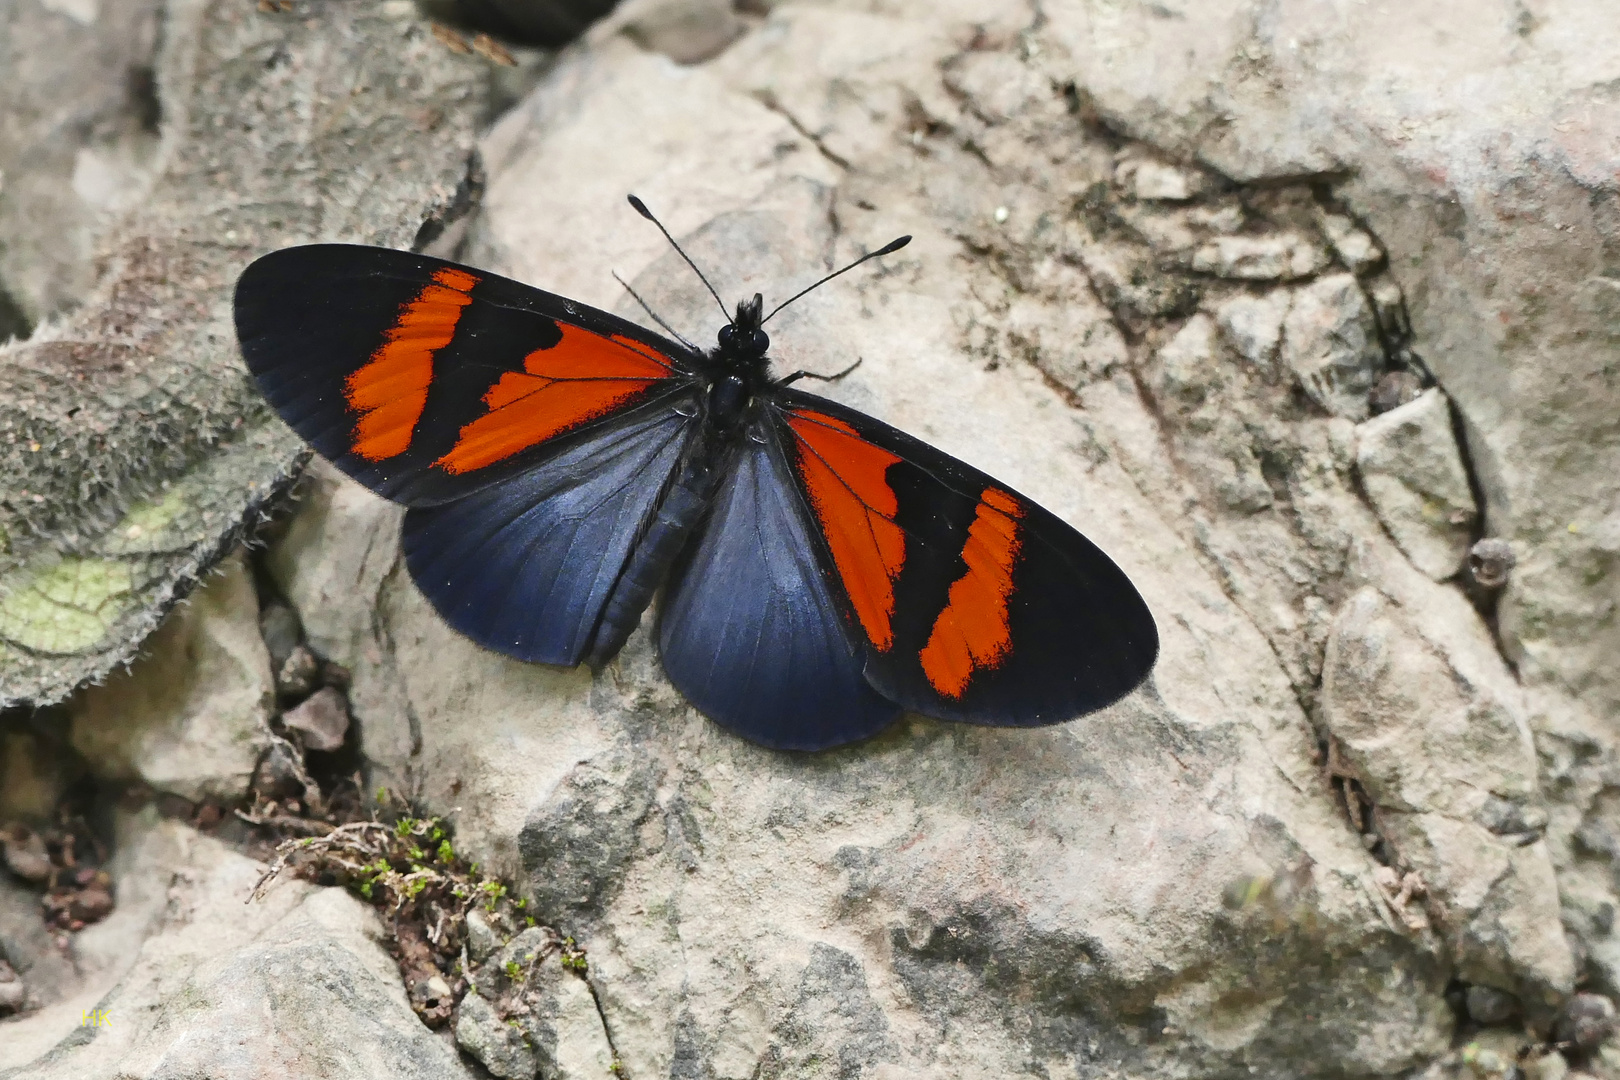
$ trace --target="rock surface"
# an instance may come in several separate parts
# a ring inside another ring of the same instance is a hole
[[[455,1040],[496,1076],[572,1080],[611,1074],[615,1058],[593,995],[584,978],[563,964],[554,932],[536,926],[520,933],[493,954],[488,963],[473,975],[473,988],[459,1009]]]
[[[1356,461],[1358,473],[1375,512],[1400,548],[1418,569],[1439,582],[1459,572],[1471,546],[1478,513],[1453,431],[1449,405],[1441,391],[1433,387],[1411,401],[1357,425]]]
[[[238,551],[184,604],[175,609],[145,645],[142,661],[73,697],[68,707],[72,745],[104,780],[137,780],[196,802],[209,798],[227,802],[243,797],[255,767],[269,740],[268,724],[275,697],[268,652],[259,631],[258,607],[251,575],[243,553]]]
[[[734,739],[686,706],[663,677],[644,632],[600,676],[519,664],[472,647],[431,614],[398,558],[399,511],[318,465],[299,511],[264,563],[294,610],[266,608],[263,683],[301,696],[328,660],[344,665],[366,778],[454,818],[457,846],[518,881],[537,915],[586,947],[589,983],[542,958],[532,1025],[511,1010],[502,943],[487,926],[469,944],[495,961],[452,1029],[498,1075],[599,1074],[614,1058],[631,1077],[1291,1076],[1508,1077],[1526,1037],[1504,1025],[1579,1032],[1598,1071],[1612,1014],[1572,991],[1620,992],[1615,869],[1620,853],[1612,572],[1620,543],[1612,401],[1613,78],[1601,2],[1569,0],[1491,22],[1456,0],[1423,11],[1057,0],[1042,5],[885,3],[638,4],[558,59],[480,144],[490,183],[459,254],[468,261],[633,316],[613,269],[694,341],[713,340],[714,305],[622,194],[645,197],[730,299],[758,289],[775,298],[903,231],[917,238],[902,255],[806,297],[771,324],[782,368],[857,372],[824,390],[988,469],[1082,528],[1131,573],[1156,613],[1165,651],[1149,685],[1105,713],[1055,728],[998,732],[910,718],[864,745],[817,757],[772,753]],[[116,912],[76,937],[75,977],[15,917],[28,904],[0,881],[0,939],[28,987],[60,986],[58,1002],[0,1027],[5,1067],[183,1076],[233,1068],[236,1040],[299,1071],[456,1076],[452,1049],[416,1022],[359,909],[343,895],[292,885],[240,918],[247,862],[172,825],[123,838]],[[95,633],[109,569],[92,560],[0,595],[0,621],[58,604]],[[1499,604],[1454,578],[1477,524],[1450,520],[1470,508],[1520,559]],[[65,1021],[104,999],[150,1018],[87,1037]],[[461,83],[403,33],[428,96]],[[341,40],[361,40],[409,13],[385,4]],[[1557,1080],[1563,1055],[1525,1056],[1537,1080]],[[351,233],[403,240],[403,217]],[[1454,1051],[1460,1011],[1487,1028]],[[1449,506],[1436,530],[1424,499]]]
[[[1439,0],[1419,6],[1295,4],[1272,8],[1255,0],[1214,0],[1165,4],[1143,0],[1062,0],[1041,7],[1089,106],[1111,127],[1244,182],[1278,182],[1302,176],[1344,177],[1334,191],[1385,245],[1425,360],[1459,408],[1486,503],[1487,532],[1513,542],[1524,557],[1501,609],[1503,640],[1527,682],[1579,695],[1597,714],[1614,717],[1620,709],[1620,670],[1610,660],[1620,646],[1620,562],[1620,443],[1616,436],[1616,353],[1620,348],[1620,95],[1620,41],[1610,31],[1612,9],[1586,0],[1482,8],[1470,0]]]
[[[0,1027],[0,1077],[33,1080],[111,1076],[174,1078],[198,1076],[467,1077],[455,1053],[418,1022],[405,998],[394,962],[382,948],[376,914],[341,890],[288,881],[272,887],[260,901],[243,906],[263,866],[175,823],[136,818],[123,820],[117,882],[121,906],[110,918],[76,936],[74,963],[81,976],[58,1000]],[[84,1015],[99,1010],[102,1020],[86,1024]]]
[[[1573,980],[1547,848],[1529,843],[1495,893],[1473,896],[1469,839],[1444,835],[1411,852],[1364,824],[1393,865],[1376,860],[1312,760],[1320,676],[1335,609],[1369,581],[1471,626],[1428,645],[1493,686],[1513,679],[1467,602],[1412,569],[1354,490],[1355,422],[1388,364],[1376,303],[1348,265],[1304,282],[1203,277],[1192,253],[1238,224],[1292,251],[1319,211],[1307,189],[1143,200],[1105,141],[1076,126],[1009,7],[973,51],[967,22],[786,5],[709,65],[683,70],[614,39],[568,57],[486,141],[491,187],[469,237],[468,260],[604,306],[620,303],[611,268],[692,338],[713,335],[713,310],[657,236],[621,208],[623,190],[643,196],[729,292],[780,295],[837,259],[905,231],[918,238],[885,274],[814,294],[772,326],[784,366],[831,371],[862,355],[864,367],[828,392],[960,453],[1077,521],[1144,585],[1166,641],[1154,687],[1101,716],[1050,731],[992,732],[913,721],[865,746],[810,760],[768,753],[734,740],[680,704],[639,635],[605,677],[517,665],[468,645],[433,618],[397,563],[397,511],[324,472],[271,563],[317,650],[355,668],[354,701],[374,768],[440,807],[459,806],[462,840],[522,877],[541,916],[580,935],[615,1049],[632,1075],[794,1076],[833,1060],[844,1075],[1213,1070],[1395,1072],[1441,1054],[1452,1022],[1442,988],[1460,964],[1549,1010]],[[1521,705],[1507,750],[1489,744],[1466,760],[1521,803],[1537,791]],[[1384,882],[1428,871],[1436,894],[1474,903],[1445,922],[1406,920]],[[1072,297],[1100,300],[1113,343],[1079,356],[1058,347]],[[1062,210],[1072,190],[1102,191],[1073,218]],[[644,148],[630,134],[647,129],[666,140]],[[1418,677],[1452,686],[1445,664]]]

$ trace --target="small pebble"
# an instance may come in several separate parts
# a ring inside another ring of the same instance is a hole
[[[105,887],[98,884],[81,889],[73,897],[68,910],[72,918],[85,924],[96,922],[110,914],[114,908],[114,901],[110,891]]]
[[[1616,1007],[1606,996],[1590,993],[1579,993],[1571,997],[1560,1012],[1554,1027],[1554,1042],[1567,1044],[1579,1054],[1592,1054],[1611,1036],[1615,1026]]]
[[[505,943],[502,936],[481,910],[475,907],[469,909],[465,917],[469,958],[476,964],[481,964]]]
[[[429,1028],[437,1029],[449,1020],[455,1006],[455,1000],[450,986],[436,968],[429,967],[407,973],[410,999],[414,1009]]]
[[[1382,375],[1369,394],[1369,407],[1372,414],[1376,415],[1384,413],[1415,400],[1422,392],[1421,380],[1411,371],[1392,371]]]
[[[1493,987],[1477,985],[1467,987],[1465,998],[1466,1009],[1471,1019],[1482,1025],[1503,1024],[1517,1014],[1519,1003],[1514,995]]]
[[[3,856],[6,867],[19,878],[32,883],[40,883],[47,879],[52,868],[43,839],[38,833],[23,826],[17,825],[3,831]]]
[[[273,798],[296,791],[303,791],[298,771],[299,763],[294,759],[293,752],[284,741],[275,741],[268,749],[260,760],[254,774],[253,787],[262,796]]]
[[[26,987],[10,964],[0,959],[0,1017],[18,1011],[24,1006],[26,998]]]
[[[1506,1064],[1501,1055],[1494,1050],[1480,1047],[1472,1043],[1463,1049],[1462,1059],[1474,1074],[1482,1078],[1490,1078],[1499,1077],[1504,1073]]]
[[[1497,589],[1505,585],[1516,563],[1516,557],[1509,542],[1498,538],[1485,538],[1474,544],[1469,553],[1467,563],[1469,573],[1476,584],[1488,589]]]
[[[279,671],[303,637],[301,622],[296,612],[284,602],[272,601],[264,606],[260,613],[259,620],[261,635],[270,654],[272,670]]]
[[[302,734],[305,748],[320,751],[335,751],[343,745],[350,723],[346,701],[338,690],[328,687],[317,692],[282,716],[285,726]]]
[[[1569,1074],[1568,1064],[1564,1057],[1556,1051],[1550,1051],[1531,1059],[1525,1065],[1525,1071],[1530,1080],[1566,1080]]]
[[[276,674],[276,686],[278,694],[285,699],[295,699],[305,697],[316,687],[321,674],[321,663],[308,648],[298,644],[292,650]]]

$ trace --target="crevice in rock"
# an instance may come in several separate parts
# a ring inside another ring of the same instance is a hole
[[[628,1075],[623,1067],[618,1048],[614,1040],[612,1028],[602,1001],[602,997],[593,979],[587,976],[583,978],[589,991],[602,1029],[603,1035],[612,1056],[612,1071],[619,1080],[628,1080]]]
[[[399,579],[401,574],[408,574],[403,559],[396,559],[395,563],[383,577],[376,596],[368,606],[372,614],[371,626],[373,637],[381,650],[383,666],[394,674],[403,687],[403,679],[399,676],[398,651],[387,614],[383,610],[381,598]],[[401,693],[400,697],[407,720],[410,737],[410,756],[414,759],[421,755],[424,745],[423,726],[408,693]]]
[[[458,251],[465,237],[466,227],[482,201],[486,184],[486,177],[480,153],[475,149],[467,156],[465,170],[454,192],[442,207],[433,208],[418,229],[410,250],[438,255],[445,258],[453,258]]]
[[[10,293],[0,284],[0,345],[10,339],[25,340],[31,336],[34,329],[26,314]]]
[[[798,134],[809,142],[823,158],[842,171],[850,171],[852,167],[849,161],[827,147],[821,137],[812,132],[768,90],[755,93],[755,99],[768,110],[782,117]]]

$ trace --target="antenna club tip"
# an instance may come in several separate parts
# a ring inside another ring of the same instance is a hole
[[[644,203],[635,194],[630,194],[626,196],[629,203],[643,218],[650,220],[654,220],[653,216]]]
[[[881,255],[889,254],[899,250],[907,246],[913,238],[908,234],[900,237],[892,241],[877,253]]]

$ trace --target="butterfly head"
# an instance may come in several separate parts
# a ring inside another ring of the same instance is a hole
[[[737,304],[736,315],[730,324],[721,328],[718,339],[720,355],[737,360],[763,360],[770,346],[769,336],[762,329],[763,297],[757,292],[750,300],[741,301]]]

